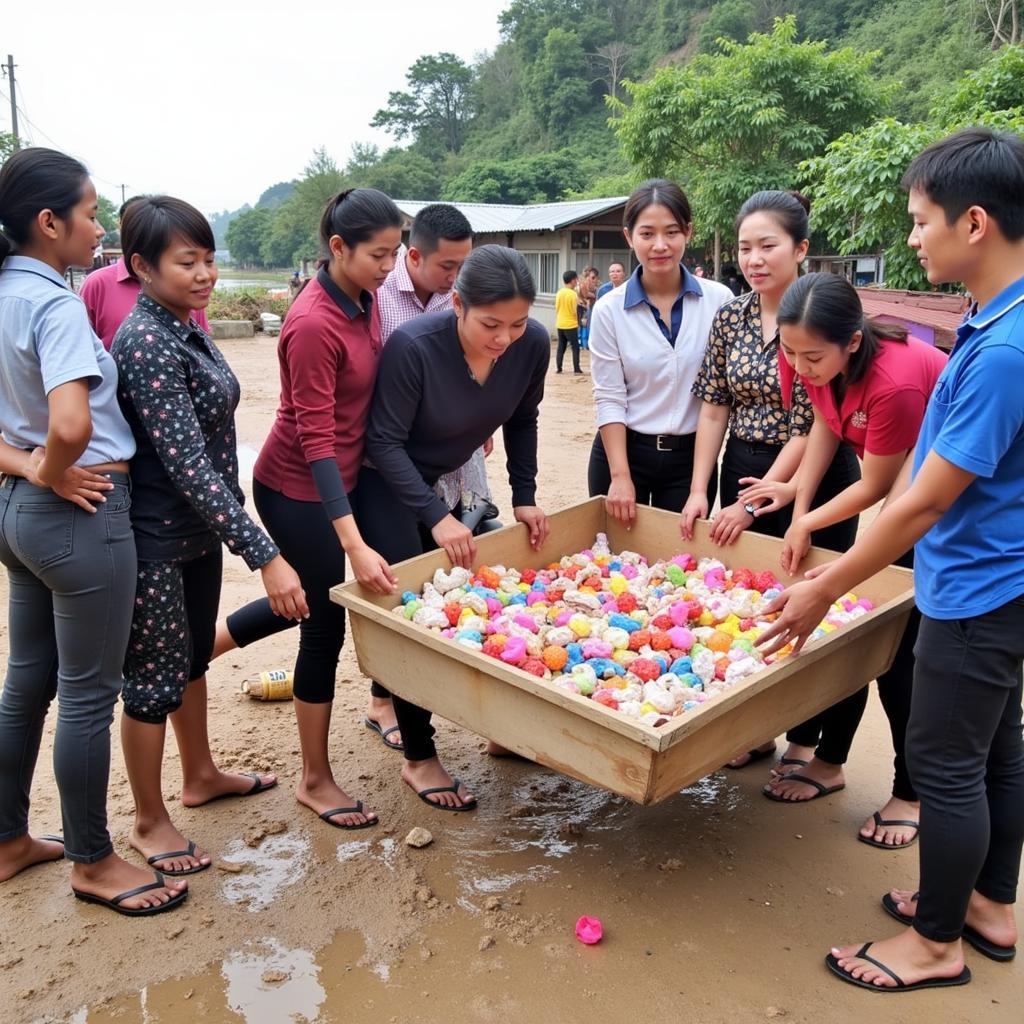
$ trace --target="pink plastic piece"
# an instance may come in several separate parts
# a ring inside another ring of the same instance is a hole
[[[538,632],[539,628],[535,620],[530,616],[523,614],[517,614],[513,620],[516,625],[529,630],[534,633]]]
[[[575,927],[575,933],[578,940],[582,943],[589,945],[597,944],[603,938],[603,927],[601,921],[597,918],[586,916],[582,916],[577,921]]]
[[[527,653],[526,642],[522,637],[514,636],[508,640],[500,656],[504,662],[515,665],[521,664],[525,660]]]

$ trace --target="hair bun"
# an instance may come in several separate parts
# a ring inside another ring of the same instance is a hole
[[[811,200],[799,191],[791,188],[787,193],[791,196],[800,204],[808,215],[811,213]]]

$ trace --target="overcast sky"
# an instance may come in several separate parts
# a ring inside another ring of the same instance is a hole
[[[20,135],[37,145],[53,146],[81,158],[91,170],[99,191],[119,203],[121,182],[132,192],[170,192],[210,213],[254,202],[267,186],[299,176],[315,147],[322,145],[342,165],[356,140],[388,145],[390,137],[367,127],[376,110],[385,105],[389,92],[405,88],[405,71],[418,56],[448,50],[467,60],[499,43],[498,17],[508,0],[284,0],[275,4],[260,0],[173,0],[167,4],[141,0],[9,0],[2,21],[0,60],[15,55]],[[10,130],[9,82],[0,79],[0,130]]]

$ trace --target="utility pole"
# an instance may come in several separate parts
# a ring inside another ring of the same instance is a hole
[[[126,194],[126,184],[122,183],[119,187],[121,192],[122,206],[124,205]]]
[[[13,55],[8,54],[7,63],[4,67],[4,72],[9,80],[12,132],[14,139],[14,149],[17,151],[20,147],[20,142],[17,117],[16,84],[14,71],[15,67]]]

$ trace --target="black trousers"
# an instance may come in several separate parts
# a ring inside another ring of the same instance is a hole
[[[556,371],[561,373],[566,348],[571,346],[574,372],[581,372],[579,332],[578,328],[565,329],[557,328]]]
[[[627,429],[626,447],[628,463],[636,494],[636,503],[680,513],[689,495],[693,469],[695,434],[683,435],[680,449],[660,452],[653,441]],[[611,483],[611,471],[599,432],[593,442],[588,468],[588,489],[590,497],[608,493]],[[709,481],[707,490],[709,506],[713,505],[718,489],[717,469]]]
[[[920,896],[913,927],[928,940],[950,942],[961,934],[972,889],[1001,904],[1015,903],[1024,836],[1024,743],[1022,739],[1022,660],[1024,656],[1024,597],[975,618],[944,621],[923,616],[915,652],[918,683],[914,688],[907,742],[911,775],[921,799]]]
[[[402,502],[376,470],[363,466],[359,476],[360,530],[366,543],[393,564],[438,548],[430,532]],[[437,756],[434,741],[435,730],[431,723],[432,712],[392,694],[393,703],[401,735],[406,760],[415,761],[426,760]],[[459,510],[457,506],[451,513],[459,519]],[[438,680],[438,685],[443,685],[443,680]]]

